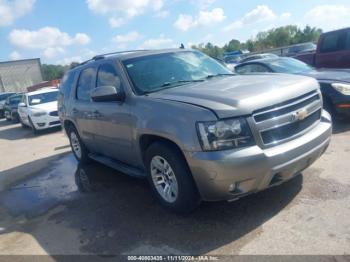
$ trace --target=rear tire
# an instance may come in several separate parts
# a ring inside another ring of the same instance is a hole
[[[78,162],[82,163],[86,163],[90,162],[90,159],[88,155],[89,153],[88,149],[86,147],[82,141],[75,127],[72,126],[68,128],[68,134],[71,147],[73,153]]]
[[[157,142],[151,145],[146,151],[145,156],[145,164],[149,183],[156,197],[163,207],[180,214],[187,214],[192,212],[200,205],[201,199],[191,173],[185,160],[180,151],[170,144]]]
[[[12,122],[14,123],[18,123],[21,121],[19,120],[20,118],[18,114],[19,113],[13,113],[12,116]]]

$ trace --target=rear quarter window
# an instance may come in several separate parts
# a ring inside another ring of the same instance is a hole
[[[86,101],[90,101],[90,91],[95,88],[96,82],[96,69],[91,67],[92,68],[87,68],[81,71],[77,87],[76,96],[78,100]]]
[[[60,91],[65,97],[69,97],[70,94],[75,82],[75,72],[67,72],[62,79],[60,87]]]

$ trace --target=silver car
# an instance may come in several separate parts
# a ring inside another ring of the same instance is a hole
[[[97,56],[68,72],[63,78],[59,98],[59,115],[70,141],[73,153],[79,162],[86,163],[92,159],[133,176],[147,177],[155,195],[162,205],[177,212],[191,212],[203,201],[234,200],[244,196],[282,183],[294,177],[320,157],[329,144],[332,131],[331,117],[322,108],[322,97],[316,80],[302,76],[275,74],[241,76],[233,74],[217,61],[197,51],[178,49],[174,50],[133,51]]]

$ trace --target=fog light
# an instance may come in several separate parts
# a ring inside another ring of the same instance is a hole
[[[41,127],[45,126],[45,123],[37,123],[38,126]]]

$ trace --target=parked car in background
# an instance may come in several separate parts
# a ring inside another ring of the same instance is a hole
[[[4,109],[5,103],[7,98],[12,95],[16,93],[13,92],[7,92],[3,93],[0,93],[0,119],[4,118]]]
[[[13,95],[8,98],[7,99],[5,103],[4,112],[5,117],[7,121],[11,121],[15,123],[18,123],[19,121],[18,109],[18,105],[21,101],[23,96],[23,94],[16,94],[14,95]]]
[[[311,42],[307,42],[309,43],[304,43],[291,46],[290,46],[285,54],[285,56],[289,56],[290,57],[295,56],[295,55],[304,53],[309,52],[313,52],[316,50],[317,46],[317,45]]]
[[[235,71],[240,74],[265,73],[287,73],[308,76],[317,79],[320,85],[324,103],[324,108],[334,116],[339,115],[345,115],[350,116],[350,72],[339,70],[317,70],[298,60],[292,58],[280,57],[282,58],[256,60],[241,64],[236,66]]]
[[[32,128],[33,132],[35,133],[39,130],[47,129],[48,128],[57,127],[61,125],[58,115],[57,106],[58,90],[55,88],[50,88],[24,94],[21,101],[18,105],[18,109],[19,117],[21,123],[23,127],[27,126]]]
[[[303,54],[299,54],[293,57],[298,59],[308,64],[317,68],[350,68],[350,28],[346,28],[338,30],[325,33],[321,35],[318,42],[316,51]]]
[[[233,200],[287,181],[312,164],[326,149],[330,141],[332,126],[329,114],[322,109],[321,95],[317,81],[304,76],[282,75],[241,76],[231,73],[226,67],[200,52],[192,50],[172,49],[170,50],[132,51],[98,56],[69,71],[62,80],[59,98],[59,113],[76,159],[83,163],[92,159],[133,176],[147,177],[154,194],[164,207],[180,212],[190,212],[199,205],[200,201]]]
[[[278,56],[274,54],[268,53],[263,53],[261,54],[256,54],[247,56],[242,58],[239,62],[239,63],[243,63],[254,60],[268,58],[278,58]]]

